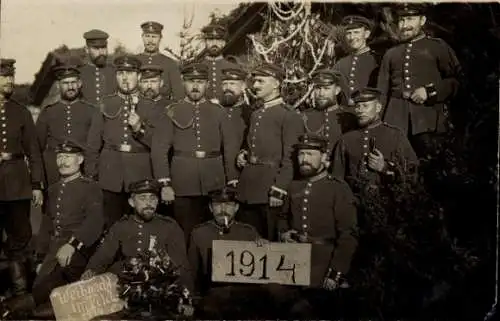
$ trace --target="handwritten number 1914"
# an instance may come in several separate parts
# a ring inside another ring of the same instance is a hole
[[[249,250],[245,250],[240,253],[239,260],[240,265],[239,274],[245,277],[251,277],[255,273],[256,267],[256,262],[255,257]],[[285,259],[285,255],[281,255],[279,263],[277,267],[276,266],[276,271],[292,271],[291,277],[294,284],[295,282],[295,263],[290,267],[284,267]],[[261,265],[262,275],[258,278],[261,280],[268,280],[267,269],[268,258],[266,254],[261,257],[258,261]],[[236,276],[235,267],[235,255],[234,251],[231,251],[225,256],[230,259],[230,271],[225,276]]]

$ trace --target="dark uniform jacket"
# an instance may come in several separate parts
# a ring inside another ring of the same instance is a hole
[[[166,251],[174,263],[179,269],[181,279],[186,287],[193,289],[191,270],[188,260],[183,231],[173,219],[166,217],[154,216],[152,220],[148,222],[141,222],[134,216],[124,217],[113,225],[102,241],[96,252],[89,261],[87,268],[98,274],[109,271],[116,274],[120,272],[123,267],[123,263],[149,249],[150,239],[151,236],[156,237],[155,246],[156,251]]]
[[[55,148],[66,140],[71,140],[85,146],[93,115],[98,111],[96,107],[85,101],[81,100],[76,100],[69,103],[59,101],[44,108],[41,112],[36,123],[39,144],[43,152],[44,161],[46,176],[46,186],[55,183],[59,180],[59,174],[56,162],[56,157]]]
[[[244,148],[245,143],[245,139],[248,132],[248,128],[252,111],[250,106],[244,102],[242,102],[230,107],[224,107],[225,114],[227,118],[231,124],[234,134],[237,138],[239,148]]]
[[[195,285],[199,291],[204,292],[211,286],[212,264],[212,241],[217,240],[244,241],[255,241],[260,238],[256,229],[251,225],[238,222],[233,222],[226,233],[214,220],[210,220],[194,228],[191,234],[188,253],[190,263],[194,270]]]
[[[298,141],[298,137],[302,132],[302,124],[301,119],[295,111],[290,111],[281,98],[268,102],[252,113],[246,143],[248,147],[248,164],[243,169],[240,176],[238,187],[238,199],[249,204],[267,204],[271,187],[275,187],[285,192],[293,178],[293,170],[292,155],[293,145]]]
[[[173,101],[168,97],[161,95],[155,99],[153,99],[153,101],[158,109],[164,109],[173,103]]]
[[[82,81],[82,93],[83,99],[96,106],[99,106],[104,96],[110,95],[116,91],[117,86],[115,69],[110,62],[105,66],[101,68],[89,62],[87,62],[79,68],[80,72],[80,77]]]
[[[357,215],[355,199],[349,187],[345,182],[330,175],[324,171],[318,175],[308,179],[294,180],[290,186],[286,204],[284,208],[285,212],[284,220],[280,222],[280,230],[284,231],[292,229],[303,235],[307,235],[309,241],[312,245],[311,262],[311,286],[320,286],[327,273],[329,268],[345,274],[349,271],[351,260],[357,246],[357,240],[355,234],[357,230]]]
[[[182,99],[185,95],[184,89],[182,84],[180,70],[177,62],[171,58],[163,54],[159,53],[153,54],[141,53],[137,55],[137,56],[143,65],[153,64],[161,66],[163,69],[162,77],[164,84],[160,91],[162,95],[172,100]]]
[[[206,56],[199,62],[206,64],[209,68],[208,81],[208,85],[206,93],[206,98],[210,100],[211,99],[220,99],[223,93],[222,88],[222,69],[231,63],[222,56],[215,58],[213,58]]]
[[[458,79],[460,72],[460,66],[453,50],[441,39],[422,36],[408,42],[400,44],[388,50],[383,58],[378,79],[378,87],[385,96],[384,103],[385,108],[384,121],[399,127],[406,133],[413,135],[425,132],[445,131],[445,103],[451,99],[457,92],[459,84]],[[427,101],[422,105],[413,103],[410,99],[405,97],[418,88],[427,86],[432,84],[435,89],[436,95],[428,97]]]
[[[232,130],[231,124],[226,117],[222,106],[203,100],[197,103],[192,103],[185,99],[168,106],[167,116],[153,136],[151,154],[155,179],[171,178],[173,188],[177,196],[197,196],[206,195],[211,191],[222,188],[227,182],[237,178],[237,173],[235,161],[238,150],[238,141]],[[169,168],[167,158],[170,148],[173,148],[173,157]]]
[[[36,131],[32,116],[26,107],[13,100],[8,100],[0,103],[4,105],[0,107],[0,201],[27,200],[32,199],[32,189],[40,189],[44,178],[42,158],[38,141],[36,137]],[[26,156],[28,162],[24,161]]]
[[[87,250],[93,246],[99,238],[103,230],[104,219],[102,207],[103,203],[102,191],[99,187],[97,182],[79,175],[72,178],[62,179],[48,188],[47,207],[46,215],[42,218],[42,223],[39,235],[37,239],[37,254],[45,257],[40,274],[48,274],[53,270],[57,263],[56,253],[61,246],[70,241],[71,237],[83,243],[83,251]]]
[[[341,73],[343,77],[341,83],[342,91],[346,96],[348,100],[354,92],[365,87],[376,87],[377,79],[379,68],[379,60],[375,53],[371,50],[368,50],[359,54],[351,54],[342,58],[334,65],[333,69]]]
[[[120,94],[114,94],[105,97],[100,107],[101,112],[95,113],[89,132],[87,142],[87,153],[85,163],[85,173],[91,177],[98,177],[101,188],[114,192],[128,191],[129,183],[152,177],[149,147],[144,144],[136,138],[128,124],[128,119],[131,108],[131,103],[128,98]],[[143,128],[149,128],[155,124],[159,114],[152,100],[145,98],[139,98],[135,111],[142,120]]]
[[[384,156],[385,161],[394,164],[395,168],[399,169],[398,177],[403,178],[415,172],[418,164],[418,159],[405,134],[399,128],[380,121],[373,125],[346,133],[339,140],[334,151],[332,169],[334,175],[346,181],[354,192],[357,192],[368,184],[375,185],[379,184],[384,174],[378,173],[368,168],[367,161],[367,157],[373,147],[377,148]]]
[[[328,153],[331,153],[335,144],[342,134],[354,128],[354,122],[352,114],[347,112],[344,112],[340,106],[333,107],[330,107],[324,110],[320,110],[312,108],[307,109],[303,111],[296,111],[302,119],[303,127],[303,133],[312,134],[312,133],[321,135],[327,138],[329,142],[328,145]]]

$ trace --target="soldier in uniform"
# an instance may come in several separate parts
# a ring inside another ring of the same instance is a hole
[[[405,134],[398,128],[380,120],[381,104],[381,92],[373,88],[365,88],[353,94],[352,98],[356,105],[355,110],[360,128],[345,134],[340,138],[335,148],[333,158],[333,174],[337,177],[345,180],[356,194],[363,191],[368,187],[376,186],[385,181],[404,180],[414,175],[418,166],[418,159]]]
[[[296,303],[296,307],[303,307],[309,305],[315,309],[296,311],[292,308],[293,313],[302,313],[310,317],[306,312],[313,313],[320,313],[316,317],[329,317],[331,312],[332,297],[322,289],[332,290],[341,286],[350,267],[351,261],[357,246],[357,240],[355,236],[357,229],[357,214],[355,198],[346,182],[328,174],[327,169],[329,160],[328,141],[325,137],[315,134],[304,134],[295,146],[297,154],[301,177],[291,183],[288,193],[287,201],[280,222],[280,237],[283,242],[294,243],[312,243],[311,262],[311,279],[310,288],[303,289],[300,296],[302,302]]]
[[[163,81],[162,77],[163,69],[160,65],[153,65],[147,64],[149,65],[141,65],[141,78],[139,83],[140,91],[143,96],[153,100],[158,108],[165,108],[173,102],[169,98],[169,97],[162,95],[161,90],[162,85],[163,87]]]
[[[58,145],[68,139],[75,141],[81,145],[85,145],[93,114],[98,111],[94,106],[80,98],[82,83],[79,70],[75,66],[67,65],[56,67],[54,71],[58,80],[58,85],[61,99],[57,102],[48,106],[42,110],[36,123],[39,144],[42,149],[45,167],[46,179],[46,187],[58,181],[60,177],[56,162],[56,155],[55,150]]]
[[[219,102],[223,93],[221,82],[221,76],[222,78],[221,69],[231,63],[222,56],[222,49],[226,46],[227,30],[223,26],[215,24],[210,24],[202,29],[203,36],[205,43],[205,48],[206,54],[201,62],[207,65],[209,68],[208,88],[205,97],[213,102]]]
[[[422,30],[426,20],[423,6],[418,4],[406,4],[397,9],[396,13],[401,43],[388,50],[383,58],[378,79],[378,87],[383,93],[382,103],[385,108],[384,121],[400,128],[409,136],[419,157],[424,157],[427,152],[427,144],[446,130],[446,104],[458,91],[461,68],[454,52],[443,40],[427,36]]]
[[[345,31],[345,41],[349,51],[349,55],[340,59],[334,66],[334,70],[338,71],[343,75],[342,82],[342,92],[349,98],[357,90],[366,87],[373,87],[376,85],[379,66],[379,60],[375,54],[367,44],[367,40],[370,38],[373,27],[373,22],[363,16],[351,15],[344,18],[341,24]],[[354,106],[353,100],[348,100],[348,106]]]
[[[155,177],[165,185],[162,191],[162,199],[167,202],[173,202],[174,208],[174,216],[184,231],[187,241],[193,227],[209,219],[207,196],[209,192],[224,187],[226,183],[231,184],[236,183],[237,173],[235,161],[238,150],[238,142],[222,106],[207,101],[204,97],[207,84],[208,70],[206,65],[195,63],[183,66],[182,73],[186,95],[184,99],[172,104],[168,108],[168,116],[154,133],[151,150],[152,160]],[[171,162],[167,158],[169,150],[173,148],[173,156]]]
[[[9,260],[9,269],[12,280],[13,295],[22,294],[26,291],[26,272],[24,264],[27,247],[31,239],[32,233],[30,218],[31,200],[36,207],[43,205],[42,185],[43,177],[43,163],[39,145],[36,136],[36,129],[31,115],[27,108],[9,97],[13,94],[15,75],[15,60],[1,58],[0,63],[0,232],[4,230],[7,236],[7,241],[4,245],[4,252]]]
[[[96,106],[99,106],[104,96],[111,94],[115,91],[116,85],[115,71],[112,65],[108,60],[108,45],[107,40],[109,36],[106,32],[94,29],[87,32],[83,35],[86,41],[86,45],[85,49],[87,54],[87,59],[84,64],[80,69],[82,84],[82,95],[85,100]]]
[[[354,128],[352,113],[343,112],[343,107],[339,105],[337,98],[341,92],[341,73],[330,69],[321,69],[316,71],[312,75],[312,82],[314,85],[313,94],[313,107],[305,110],[301,112],[297,111],[302,118],[304,133],[311,134],[318,134],[324,136],[328,141],[328,150],[331,154],[334,145],[343,133]]]
[[[61,178],[58,182],[50,186],[48,190],[47,207],[47,215],[44,219],[37,239],[36,254],[36,267],[37,275],[34,282],[31,295],[17,303],[15,307],[11,305],[12,310],[31,308],[36,307],[35,315],[50,318],[52,313],[49,297],[50,293],[54,288],[78,281],[86,266],[88,258],[91,254],[102,232],[103,224],[102,199],[102,192],[96,182],[82,176],[80,168],[84,160],[83,147],[75,141],[67,140],[56,146],[57,164]],[[19,302],[24,302],[25,306],[21,307]]]
[[[222,74],[222,89],[223,93],[220,100],[220,104],[224,107],[228,119],[231,123],[235,134],[239,143],[239,147],[243,149],[244,142],[247,135],[251,112],[251,107],[246,103],[244,95],[246,84],[247,74],[240,66],[233,64],[234,65],[229,65],[221,70]]]
[[[302,131],[302,123],[298,114],[290,109],[284,102],[280,95],[280,87],[285,75],[284,71],[278,66],[266,63],[256,68],[253,73],[254,82],[253,87],[257,96],[263,103],[258,108],[254,108],[251,118],[248,134],[246,139],[248,148],[241,150],[238,156],[237,163],[242,169],[238,185],[238,198],[242,205],[239,220],[254,226],[264,238],[272,240],[275,236],[275,230],[277,214],[287,193],[286,189],[293,178],[292,149]]]
[[[144,52],[137,55],[143,66],[150,65],[157,65],[162,67],[163,71],[162,75],[163,83],[160,91],[162,95],[168,99],[175,100],[182,99],[184,96],[184,90],[182,86],[180,71],[178,63],[174,60],[159,52],[159,48],[162,36],[163,25],[157,22],[150,21],[142,23],[141,27],[143,31],[142,38],[144,45]]]
[[[106,271],[117,274],[122,271],[124,263],[144,252],[154,245],[154,251],[166,251],[174,263],[178,268],[182,282],[189,290],[193,289],[192,277],[182,230],[173,219],[157,215],[156,210],[159,200],[161,184],[153,180],[146,179],[131,183],[128,189],[131,193],[128,202],[134,209],[134,214],[123,218],[114,224],[102,241],[96,252],[90,259],[82,279],[86,279]],[[116,256],[122,258],[115,261]]]
[[[150,161],[150,149],[137,139],[134,133],[139,133],[148,129],[155,124],[157,113],[153,100],[139,96],[138,86],[140,62],[135,56],[125,55],[115,58],[116,76],[118,84],[118,91],[114,94],[104,97],[100,107],[100,112],[94,114],[87,139],[88,153],[85,164],[85,173],[91,177],[97,178],[103,191],[105,220],[105,227],[108,228],[128,210],[127,199],[127,189],[130,183],[137,180],[152,177],[152,171]]]

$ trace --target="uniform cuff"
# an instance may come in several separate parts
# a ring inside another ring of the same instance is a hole
[[[68,242],[68,244],[69,244],[74,247],[78,251],[82,249],[84,246],[83,242],[82,242],[73,236],[72,236]]]
[[[34,182],[30,185],[32,185],[32,190],[42,190],[42,186],[41,182]]]
[[[286,191],[275,186],[271,186],[271,189],[269,193],[269,196],[274,197],[281,199],[283,199],[287,194],[287,192]]]
[[[424,87],[426,91],[427,97],[426,104],[431,105],[435,104],[437,99],[437,91],[435,85],[432,83],[429,84],[425,86]]]

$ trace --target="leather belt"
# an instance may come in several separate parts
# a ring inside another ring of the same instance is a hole
[[[117,145],[105,144],[104,149],[112,150],[114,151],[128,153],[147,153],[151,152],[146,148],[143,148],[131,145],[132,144],[123,144]]]
[[[15,160],[24,159],[25,155],[21,153],[15,153],[1,152],[0,155],[0,160],[2,161],[6,161]]]
[[[254,165],[267,165],[272,167],[276,167],[277,166],[277,162],[270,160],[266,160],[262,159],[255,155],[249,155],[248,159],[248,163]]]
[[[187,152],[189,151],[180,151],[176,150],[175,152],[174,150],[174,156],[184,157],[188,157],[200,159],[211,158],[216,158],[221,156],[222,155],[220,151],[214,151],[208,152],[199,150],[195,151]]]

